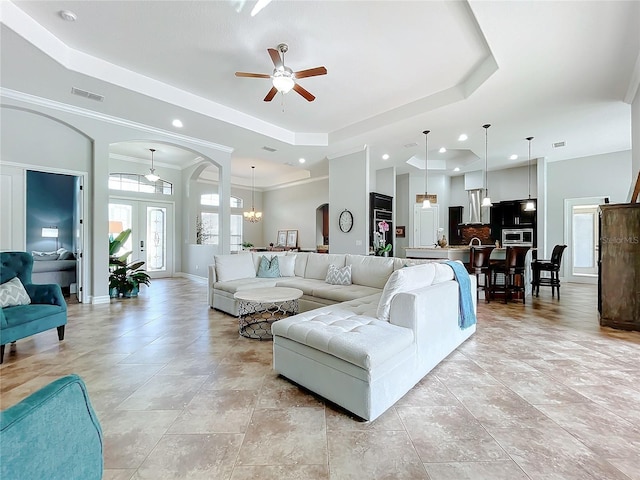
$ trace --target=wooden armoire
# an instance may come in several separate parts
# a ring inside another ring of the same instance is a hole
[[[599,229],[600,235],[599,246],[598,307],[600,315],[600,325],[619,329],[640,331],[640,203],[600,205]]]

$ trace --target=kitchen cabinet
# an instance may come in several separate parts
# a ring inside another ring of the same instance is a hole
[[[490,214],[491,236],[496,239],[502,239],[502,230],[505,228],[511,229],[516,228],[533,228],[535,237],[537,214],[537,210],[529,212],[525,211],[526,204],[528,200],[516,200],[497,202],[491,207]],[[537,208],[536,200],[532,200]]]

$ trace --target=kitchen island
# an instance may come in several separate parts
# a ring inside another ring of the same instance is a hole
[[[447,247],[443,248],[437,247],[405,247],[406,257],[412,259],[422,259],[445,260],[459,260],[466,264],[470,263],[470,247],[466,246],[458,246],[454,247]]]

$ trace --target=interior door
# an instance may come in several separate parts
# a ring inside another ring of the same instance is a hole
[[[174,263],[173,221],[174,209],[172,203],[152,202],[112,198],[109,205],[109,222],[118,221],[122,223],[124,229],[131,228],[132,232],[122,252],[133,251],[128,261],[141,260],[145,262],[144,268],[152,278],[169,277],[173,275]]]
[[[603,197],[590,197],[586,198],[565,199],[565,242],[568,248],[564,251],[561,273],[566,277],[567,281],[579,283],[597,283],[598,265],[598,205],[605,203]]]
[[[76,280],[75,291],[70,291],[71,294],[75,294],[78,302],[82,303],[85,297],[84,280],[84,230],[85,226],[84,221],[84,188],[83,183],[85,179],[81,176],[76,176],[74,182],[74,203],[75,207],[73,223],[75,227],[75,231],[74,252],[77,260],[76,265]]]
[[[423,209],[421,204],[414,204],[414,247],[431,247],[435,246],[438,238],[439,214],[439,209],[437,205],[432,205],[432,208]]]

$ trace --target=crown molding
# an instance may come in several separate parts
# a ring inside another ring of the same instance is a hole
[[[9,99],[22,102],[29,104],[79,116],[102,122],[133,129],[147,133],[164,137],[171,139],[180,141],[230,154],[235,150],[233,148],[205,140],[176,133],[139,123],[87,109],[63,103],[10,89],[4,87],[0,87],[0,99]]]
[[[109,153],[109,158],[111,159],[123,161],[131,163],[141,164],[149,166],[150,159],[143,159],[126,155],[119,154],[113,153]],[[162,162],[154,161],[154,166],[159,166],[170,169],[179,170],[183,169],[178,165],[166,163]]]

